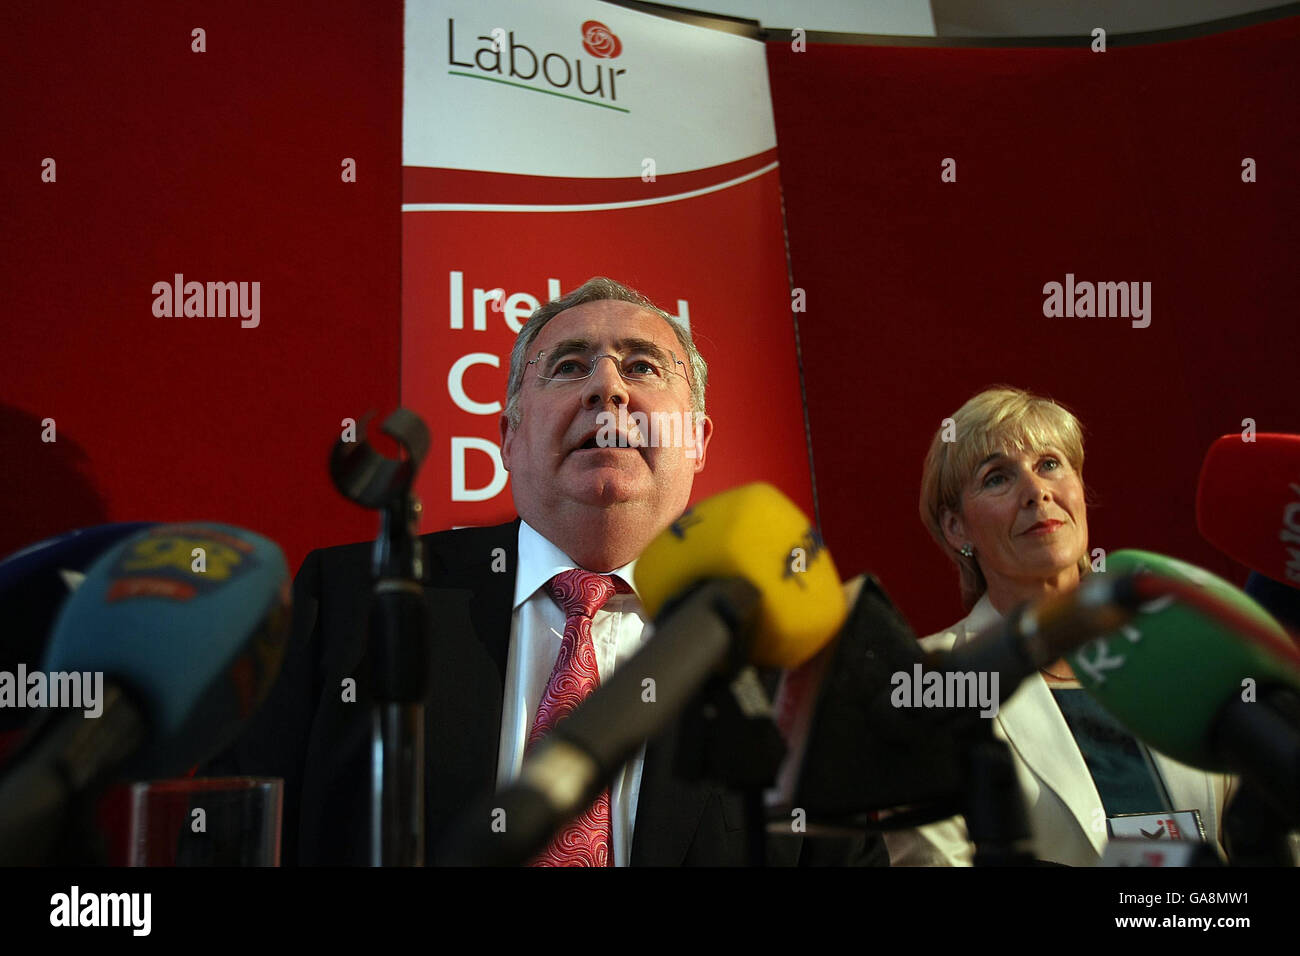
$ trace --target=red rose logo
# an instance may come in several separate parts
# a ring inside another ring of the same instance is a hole
[[[604,24],[590,19],[582,24],[583,44],[585,50],[594,57],[601,58],[614,58],[619,56],[622,48],[620,40]]]

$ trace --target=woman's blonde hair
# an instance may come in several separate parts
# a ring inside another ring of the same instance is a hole
[[[1069,410],[1049,399],[1009,386],[994,386],[972,397],[938,429],[932,441],[923,468],[919,505],[920,519],[941,548],[958,566],[963,605],[968,612],[988,588],[975,557],[965,557],[950,547],[941,528],[944,512],[961,513],[962,495],[983,460],[1002,449],[1036,454],[1051,446],[1060,450],[1081,481],[1084,458],[1082,425]],[[1089,566],[1085,555],[1079,559],[1080,572],[1085,574]]]

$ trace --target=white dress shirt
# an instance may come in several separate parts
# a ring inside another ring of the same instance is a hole
[[[518,557],[510,639],[505,679],[497,780],[498,790],[512,782],[520,772],[528,739],[542,697],[559,654],[566,616],[545,585],[554,575],[577,567],[567,555],[525,522],[520,523],[518,541]],[[615,593],[593,617],[592,636],[601,682],[636,653],[649,635],[648,621],[636,591],[635,560],[612,572],[633,589],[633,593]],[[616,775],[610,788],[611,856],[615,866],[628,866],[645,750],[644,746]]]

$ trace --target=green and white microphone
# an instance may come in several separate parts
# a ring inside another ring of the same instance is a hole
[[[1280,625],[1250,597],[1230,583],[1193,565],[1151,552],[1128,550],[1108,554],[1106,575],[1128,576],[1142,602],[1138,613],[1125,625],[1079,648],[1068,657],[1080,683],[1104,708],[1147,744],[1181,762],[1210,771],[1238,773],[1258,785],[1265,797],[1286,817],[1300,822],[1300,656]]]

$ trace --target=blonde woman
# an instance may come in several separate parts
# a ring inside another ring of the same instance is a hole
[[[976,394],[952,416],[956,436],[936,433],[924,465],[920,502],[921,521],[958,568],[965,619],[921,641],[927,650],[950,650],[994,625],[1017,606],[1074,589],[1089,568],[1087,510],[1082,473],[1084,456],[1082,429],[1074,414],[1052,401],[1018,389],[1000,387]],[[1068,865],[1096,865],[1100,860],[1108,838],[1107,820],[1133,814],[1196,810],[1207,839],[1218,843],[1230,778],[1189,768],[1140,744],[1090,702],[1064,659],[1028,679],[999,709],[994,733],[1010,745],[1033,836],[1032,854],[1040,861]],[[974,852],[962,816],[886,835],[892,865],[970,865]]]

